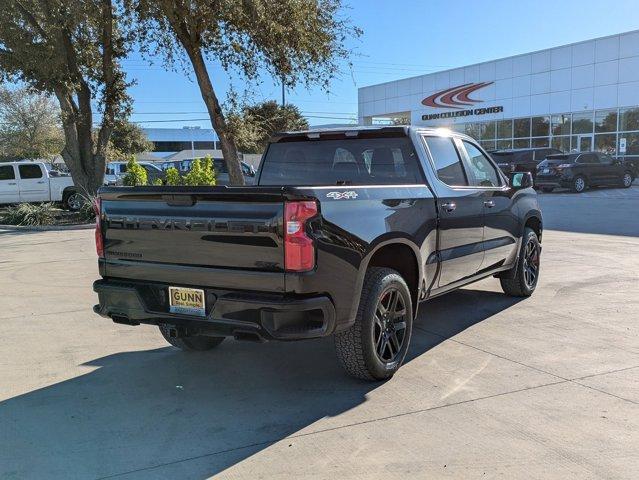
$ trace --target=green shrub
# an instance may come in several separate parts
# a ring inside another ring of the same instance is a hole
[[[166,180],[166,185],[175,186],[179,185],[194,186],[216,186],[216,173],[214,167],[214,163],[211,157],[207,157],[203,159],[196,159],[191,163],[191,168],[187,174],[183,176],[173,167],[167,169],[165,178]]]
[[[163,184],[163,183],[162,179],[158,177],[154,181],[153,179],[152,185],[157,186],[162,186]]]
[[[49,225],[54,223],[55,218],[54,205],[51,203],[34,204],[24,203],[16,206],[11,206],[6,210],[0,223],[4,223],[12,225],[27,226]]]
[[[166,170],[166,174],[165,178],[166,180],[166,184],[170,186],[177,186],[182,184],[182,179],[177,169],[173,167],[170,167],[170,168]]]
[[[207,156],[205,159],[195,159],[192,164],[190,171],[183,177],[183,184],[190,186],[215,186],[216,184],[215,171],[212,158]]]
[[[146,170],[140,165],[136,161],[134,157],[132,157],[127,164],[127,171],[123,179],[124,186],[136,186],[147,185],[148,182]]]

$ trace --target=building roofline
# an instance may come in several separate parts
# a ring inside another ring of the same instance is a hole
[[[602,40],[628,34],[639,33],[639,29],[637,29],[609,35],[582,40],[566,44],[558,45],[522,53],[483,61],[465,65],[461,65],[443,70],[439,70],[422,74],[415,75],[408,77],[403,77],[384,82],[367,85],[358,88],[358,91],[367,88],[394,83],[404,80],[409,80],[415,78],[458,70],[458,69],[478,66],[482,64],[521,57],[559,48],[566,47],[571,47],[588,42]]]

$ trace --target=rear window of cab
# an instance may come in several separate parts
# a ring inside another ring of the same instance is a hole
[[[383,137],[375,138],[304,139],[271,143],[264,158],[258,185],[269,186],[299,185],[304,186],[355,185],[423,184],[424,180],[418,158],[408,137]]]

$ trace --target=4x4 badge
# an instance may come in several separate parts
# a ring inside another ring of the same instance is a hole
[[[358,196],[356,192],[354,191],[347,191],[341,192],[337,191],[333,191],[326,194],[326,197],[336,199],[334,200],[345,199],[354,199]]]

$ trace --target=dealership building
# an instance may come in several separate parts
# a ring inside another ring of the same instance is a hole
[[[395,119],[405,119],[413,125],[447,127],[470,135],[478,140],[487,150],[536,147],[555,147],[567,152],[595,150],[619,156],[639,156],[639,30],[615,35],[385,83],[361,88],[357,91],[359,124],[373,124]]]

